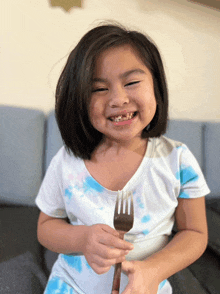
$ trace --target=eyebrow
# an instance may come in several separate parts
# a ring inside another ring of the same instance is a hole
[[[132,74],[136,73],[141,74],[145,74],[147,73],[143,70],[138,68],[139,69],[133,69],[125,72],[119,75],[121,76],[118,77],[122,78],[125,78]],[[92,82],[107,82],[107,79],[99,78],[94,78],[93,77]]]

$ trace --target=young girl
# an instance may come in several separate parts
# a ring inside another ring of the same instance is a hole
[[[166,294],[173,292],[167,278],[191,264],[203,254],[207,245],[207,228],[204,196],[210,192],[196,160],[185,144],[163,137],[167,127],[168,99],[166,81],[161,57],[154,43],[142,34],[135,31],[129,31],[118,25],[100,25],[87,33],[71,53],[59,80],[56,93],[56,117],[65,147],[61,148],[51,162],[37,197],[36,202],[41,211],[38,224],[38,238],[40,243],[47,248],[60,254],[53,268],[44,294],[53,293],[102,294],[111,293],[115,263],[122,262],[121,288],[120,293],[127,294]],[[132,191],[134,200],[134,226],[125,236],[125,240],[121,240],[118,233],[114,228],[113,221],[115,204],[118,191]],[[178,232],[168,244],[168,238],[176,220]],[[78,225],[73,225],[74,215],[77,219]]]

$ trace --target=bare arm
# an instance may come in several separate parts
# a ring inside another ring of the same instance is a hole
[[[206,215],[205,204],[205,197],[200,198],[192,199],[179,199],[179,204],[176,210],[175,215],[178,231],[178,232],[166,247],[146,260],[146,265],[152,265],[155,269],[155,273],[157,273],[160,282],[176,273],[177,272],[185,268],[197,260],[204,252],[207,246],[208,240],[208,235]]]
[[[39,242],[45,247],[54,252],[66,254],[71,254],[77,252],[81,252],[85,257],[89,264],[97,274],[101,274],[105,273],[116,263],[123,262],[125,259],[125,255],[129,253],[129,251],[133,249],[133,245],[119,238],[119,233],[108,225],[102,224],[97,224],[90,226],[80,225],[82,226],[75,226],[68,223],[67,219],[53,218],[41,212],[39,217],[37,234]]]
[[[59,253],[69,254],[75,252],[82,252],[82,247],[85,241],[86,232],[89,228],[86,226],[74,226],[68,223],[67,219],[63,219],[51,217],[41,212],[39,217],[38,224],[37,232],[38,240],[42,245],[52,251]]]
[[[129,282],[122,294],[137,293],[154,294],[158,293],[158,287],[160,283],[174,274],[190,265],[200,257],[206,249],[208,237],[206,216],[205,203],[205,197],[194,199],[179,199],[179,204],[176,210],[175,214],[178,232],[170,242],[161,250],[142,261],[126,261],[122,263],[122,270],[128,274]],[[111,294],[119,294],[116,290]]]

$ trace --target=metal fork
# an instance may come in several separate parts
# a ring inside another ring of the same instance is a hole
[[[114,220],[114,226],[117,231],[119,231],[121,240],[122,239],[124,239],[124,234],[131,230],[132,226],[133,228],[134,217],[133,200],[133,196],[132,192],[124,192],[120,193],[120,191],[118,191],[118,193],[115,207]],[[121,267],[121,263],[117,263],[115,266],[115,269],[113,281],[112,292],[117,290],[119,294],[120,285]],[[128,210],[128,209],[129,197],[130,199],[130,214]],[[120,213],[119,210],[119,205],[121,201],[120,209]],[[122,194],[122,197],[119,195]]]

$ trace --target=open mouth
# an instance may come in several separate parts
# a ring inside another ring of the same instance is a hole
[[[111,117],[108,119],[114,122],[119,122],[131,120],[133,118],[137,115],[137,112],[131,112],[133,113],[128,113],[124,115],[122,115]]]

